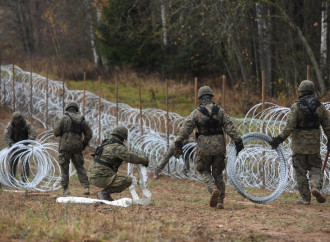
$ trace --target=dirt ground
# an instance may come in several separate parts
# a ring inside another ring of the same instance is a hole
[[[310,206],[297,205],[295,201],[299,198],[297,193],[283,193],[277,200],[264,205],[252,203],[244,198],[231,186],[227,186],[225,209],[217,210],[208,206],[209,195],[203,183],[184,179],[179,179],[163,176],[156,180],[149,174],[149,188],[152,194],[152,203],[148,206],[133,206],[126,208],[115,207],[102,204],[83,205],[71,204],[57,204],[55,198],[63,195],[61,190],[50,192],[49,196],[39,195],[35,196],[18,193],[0,192],[0,241],[17,240],[96,241],[117,240],[142,241],[265,241],[330,241],[330,195],[327,196],[327,202],[319,205],[314,198]],[[0,139],[3,146],[3,131],[6,123],[10,121],[11,110],[2,108],[0,114]],[[73,196],[82,196],[83,189],[75,174],[70,182],[70,189]],[[131,195],[126,191],[121,194],[114,194],[113,198],[117,199]],[[88,149],[85,154],[87,170],[91,162]],[[91,193],[89,197],[94,198],[99,189],[91,186]],[[265,192],[258,189],[249,189],[249,192],[255,195]],[[43,130],[41,125],[34,121],[39,133]],[[120,168],[120,173],[125,173],[126,165]],[[3,187],[3,190],[11,188]]]

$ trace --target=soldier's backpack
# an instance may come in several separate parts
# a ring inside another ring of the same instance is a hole
[[[299,122],[297,126],[298,129],[318,129],[320,124],[318,116],[316,112],[316,109],[321,105],[320,101],[316,98],[312,97],[308,98],[301,98],[297,101],[299,109],[301,110],[303,114],[303,118],[302,122]]]
[[[196,139],[197,139],[199,135],[207,135],[205,136],[212,135],[223,134],[223,131],[221,125],[220,127],[220,122],[218,119],[214,118],[214,115],[218,114],[220,108],[219,106],[215,104],[212,108],[211,113],[207,110],[205,106],[199,106],[197,109],[204,115],[208,117],[208,118],[205,123],[205,126],[203,127],[196,127],[198,128],[198,132],[196,134]]]
[[[94,162],[95,162],[110,168],[114,171],[117,172],[120,165],[122,164],[123,160],[122,160],[118,158],[114,159],[109,162],[104,162],[101,160],[100,160],[103,153],[104,146],[116,143],[121,144],[123,143],[113,138],[111,139],[107,139],[103,140],[101,145],[97,147],[94,154],[91,155],[94,157]]]
[[[78,123],[71,117],[69,113],[65,113],[65,115],[67,115],[71,120],[71,125],[69,131],[66,132],[69,132],[81,135],[83,130],[83,123],[85,119],[82,115],[81,118],[81,119],[79,123]]]

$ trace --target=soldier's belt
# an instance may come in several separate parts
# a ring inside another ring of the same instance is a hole
[[[195,133],[196,137],[196,139],[201,135],[207,136],[218,135],[222,134],[223,136],[224,132],[223,134],[223,130],[217,130],[219,131],[209,132],[197,132]]]
[[[119,170],[110,164],[97,159],[94,159],[94,163],[95,162],[99,164],[103,165],[111,169],[116,172]]]
[[[305,127],[297,126],[296,129],[303,130],[308,130],[319,129],[320,127],[319,126]]]

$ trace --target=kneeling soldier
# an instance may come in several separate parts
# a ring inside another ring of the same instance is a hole
[[[128,132],[127,128],[123,126],[116,126],[113,130],[109,139],[104,140],[100,146],[96,150],[94,156],[94,161],[90,169],[90,174],[89,178],[90,184],[104,189],[97,194],[97,198],[104,200],[113,201],[110,195],[112,193],[119,193],[129,187],[132,183],[131,177],[117,174],[118,169],[123,161],[136,164],[142,164],[148,167],[148,160],[146,157],[132,152],[127,149],[124,144],[124,141],[127,140]]]

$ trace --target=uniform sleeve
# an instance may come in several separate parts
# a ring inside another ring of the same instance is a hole
[[[36,132],[32,124],[28,122],[27,123],[28,135],[28,139],[32,140],[36,140],[35,139],[37,135],[36,134]]]
[[[62,128],[63,118],[62,118],[56,122],[54,126],[53,132],[55,137],[61,136],[62,134]]]
[[[298,108],[295,103],[291,108],[289,112],[287,117],[287,121],[283,131],[281,132],[279,136],[284,140],[286,140],[291,134],[295,129],[297,125],[297,122]]]
[[[12,138],[12,128],[11,123],[8,123],[6,127],[4,132],[5,140],[8,145],[11,143],[14,143],[14,140]]]
[[[149,161],[148,161],[147,157],[146,157],[130,151],[122,145],[121,145],[117,148],[112,150],[113,154],[114,155],[126,162],[136,164],[143,164],[147,165]]]
[[[320,122],[324,132],[328,139],[329,141],[330,139],[330,117],[329,113],[326,109],[322,103],[321,105],[318,111],[319,111],[320,115],[319,114],[320,120]]]
[[[93,133],[91,128],[88,122],[86,121],[84,121],[83,124],[83,129],[84,139],[83,143],[87,145],[92,138],[93,137]]]
[[[186,119],[183,123],[181,129],[180,127],[179,133],[175,141],[181,142],[186,139],[188,138],[188,137],[193,131],[196,126],[195,115],[197,110],[194,110]]]
[[[241,138],[238,132],[237,132],[235,127],[231,119],[228,114],[224,111],[223,112],[223,129],[225,133],[229,135],[234,142],[237,142]]]

